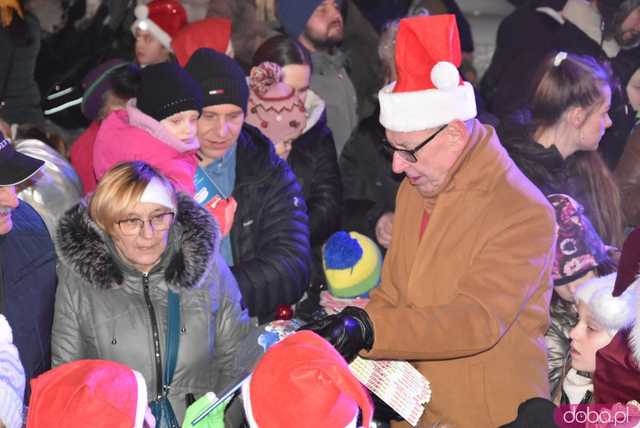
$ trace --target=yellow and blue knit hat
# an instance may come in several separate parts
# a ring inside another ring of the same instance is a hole
[[[382,257],[378,246],[369,238],[357,232],[338,231],[329,237],[323,248],[323,267],[330,293],[339,298],[350,298],[365,295],[379,284],[382,264]]]

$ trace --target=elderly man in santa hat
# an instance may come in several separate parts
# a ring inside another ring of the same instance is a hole
[[[493,129],[477,121],[472,85],[462,81],[457,69],[462,55],[454,15],[406,18],[400,22],[396,45],[398,80],[380,90],[380,121],[386,129],[387,147],[393,155],[393,171],[407,174],[399,190],[391,244],[385,259],[380,287],[371,293],[370,301],[364,310],[354,307],[306,326],[329,340],[348,361],[359,353],[366,358],[410,361],[432,384],[433,396],[419,426],[429,427],[439,422],[458,427],[496,427],[515,418],[518,404],[531,397],[549,396],[544,334],[547,327],[555,237],[554,212],[542,194],[524,177],[502,147]]]

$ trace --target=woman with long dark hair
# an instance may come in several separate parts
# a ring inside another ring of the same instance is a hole
[[[618,246],[622,244],[624,223],[619,189],[610,172],[597,151],[602,136],[607,128],[612,124],[608,114],[614,82],[610,68],[591,57],[558,52],[548,55],[540,66],[527,109],[520,110],[507,118],[498,129],[500,139],[517,165],[532,182],[546,195],[553,193],[564,193],[579,201],[585,208],[585,213],[592,221],[599,234],[606,243]]]

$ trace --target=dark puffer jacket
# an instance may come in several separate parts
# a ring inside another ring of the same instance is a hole
[[[19,351],[21,361],[24,366],[28,388],[30,379],[50,369],[50,344],[56,288],[56,258],[54,247],[44,222],[34,209],[22,200],[12,214],[13,228],[8,234],[0,235],[0,310],[6,317],[13,330],[14,342]]]
[[[327,125],[324,104],[322,104],[319,119],[308,130],[294,141],[288,162],[302,188],[303,193],[309,214],[309,225],[311,236],[311,245],[315,246],[322,243],[334,232],[338,229],[340,222],[340,203],[342,195],[342,186],[336,152],[331,131]]]
[[[236,178],[233,193],[238,205],[230,235],[234,264],[231,269],[237,281],[242,294],[244,304],[249,310],[250,316],[257,316],[261,323],[272,320],[279,304],[295,304],[301,298],[308,287],[310,275],[310,251],[308,218],[301,188],[288,164],[277,156],[271,142],[253,126],[245,125],[237,143],[236,162]]]
[[[85,203],[81,203],[69,210],[61,220],[57,234],[57,243],[59,258],[59,285],[56,297],[52,341],[52,361],[54,366],[78,359],[106,359],[120,362],[140,372],[146,380],[149,400],[154,399],[162,389],[162,375],[165,364],[168,299],[168,288],[180,294],[181,323],[179,351],[173,380],[168,396],[179,420],[185,416],[186,394],[193,393],[197,399],[210,390],[219,393],[238,378],[253,362],[246,357],[252,353],[257,359],[260,353],[256,342],[254,348],[249,348],[245,340],[254,331],[247,313],[240,308],[241,297],[235,281],[218,250],[219,233],[213,218],[191,198],[183,194],[179,198],[177,217],[169,235],[168,245],[158,265],[145,275],[127,264],[119,257],[111,240],[89,217]],[[158,351],[153,341],[156,332],[161,346]],[[154,354],[159,351],[160,361]]]

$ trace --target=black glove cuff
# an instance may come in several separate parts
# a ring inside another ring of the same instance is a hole
[[[351,316],[353,318],[360,324],[363,335],[363,348],[369,351],[372,349],[374,341],[374,334],[373,325],[371,320],[366,311],[358,307],[348,306],[340,313]]]

